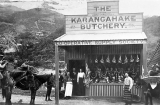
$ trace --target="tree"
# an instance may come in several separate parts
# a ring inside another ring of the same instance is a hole
[[[52,33],[49,35],[41,37],[36,36],[33,34],[29,32],[23,33],[22,33],[16,37],[16,42],[21,44],[20,48],[19,46],[19,50],[16,54],[16,55],[20,61],[25,62],[23,61],[27,60],[31,61],[34,66],[45,66],[46,63],[50,63],[51,66],[54,61],[54,42],[55,38],[56,38],[64,34],[64,27],[58,29],[53,33]],[[60,55],[64,56],[63,53]]]

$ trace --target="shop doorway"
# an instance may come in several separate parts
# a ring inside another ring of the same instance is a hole
[[[71,75],[71,77],[75,78],[74,79],[73,84],[73,88],[72,95],[75,96],[85,96],[85,87],[83,83],[81,81],[80,83],[81,79],[78,84],[77,83],[77,75],[81,68],[82,70],[85,74],[85,60],[69,60],[69,71]],[[76,76],[74,76],[73,72],[73,68],[75,68]]]
[[[80,68],[84,71],[82,72],[85,72],[85,60],[69,60],[69,72],[73,72],[73,68],[75,68],[77,74],[79,72]]]

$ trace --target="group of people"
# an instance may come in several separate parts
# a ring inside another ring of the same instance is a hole
[[[80,69],[78,73],[77,73],[75,68],[73,68],[72,72],[70,72],[64,71],[63,77],[61,71],[59,73],[59,89],[61,93],[61,89],[63,82],[64,84],[64,89],[65,91],[64,96],[67,100],[68,99],[72,96],[84,96],[85,94],[85,78],[86,76],[82,69]]]

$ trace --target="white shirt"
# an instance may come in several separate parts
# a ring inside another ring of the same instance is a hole
[[[83,72],[79,72],[77,76],[77,82],[79,82],[79,78],[85,78],[85,73]]]
[[[131,89],[133,85],[133,81],[131,77],[126,77],[124,81],[124,85],[129,85],[129,89]]]

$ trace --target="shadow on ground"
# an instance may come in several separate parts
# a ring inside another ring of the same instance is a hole
[[[12,105],[29,105],[29,103],[12,103]],[[5,103],[4,102],[0,102],[0,105],[5,105]],[[42,104],[34,104],[37,105],[44,105]]]

